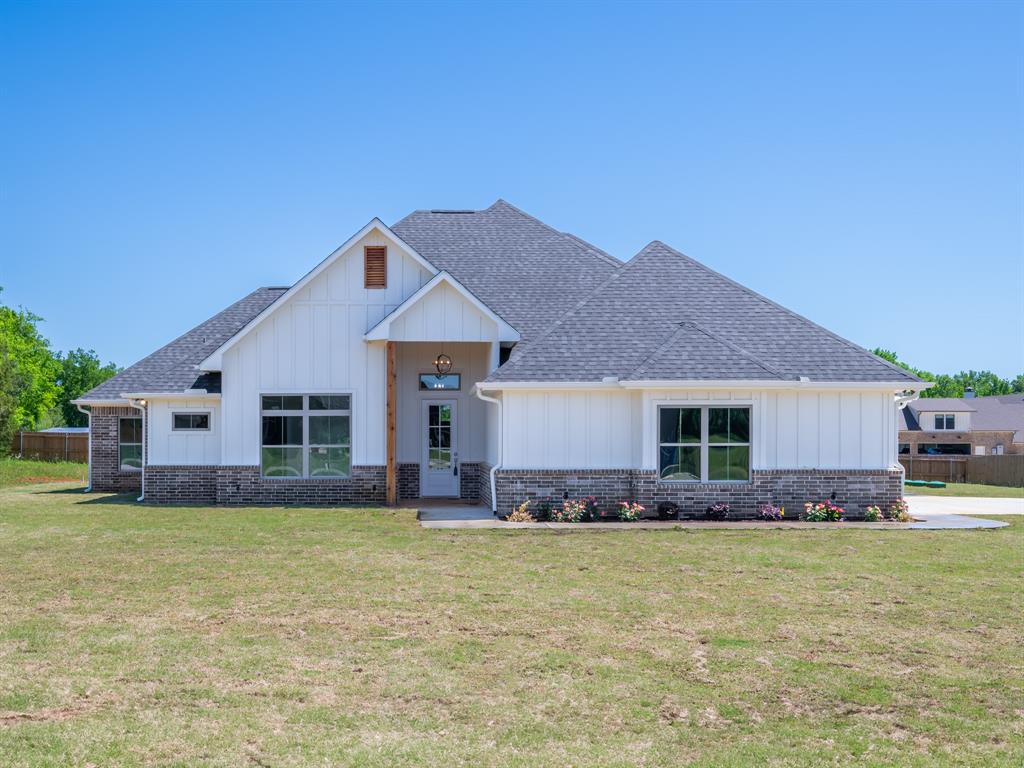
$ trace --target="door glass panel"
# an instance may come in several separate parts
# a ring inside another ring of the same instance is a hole
[[[450,405],[437,404],[428,406],[427,444],[428,454],[428,469],[434,471],[446,471],[451,469],[453,458],[451,442],[452,437],[451,432],[452,409]]]

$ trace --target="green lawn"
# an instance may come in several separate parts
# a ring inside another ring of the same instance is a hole
[[[987,485],[968,483],[947,483],[946,488],[931,488],[924,486],[907,486],[906,490],[907,494],[964,497],[1018,498],[1024,498],[1024,488]]]
[[[68,481],[78,481],[85,482],[88,474],[88,464],[69,462],[50,462],[0,457],[0,488],[23,484]]]
[[[1020,766],[1024,757],[1024,604],[1024,518],[1004,529],[948,532],[839,530],[549,532],[421,530],[408,510],[149,508],[117,498],[50,485],[0,490],[0,765],[303,766]]]

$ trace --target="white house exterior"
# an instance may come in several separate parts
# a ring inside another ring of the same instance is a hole
[[[652,510],[666,502],[692,513],[715,501],[728,501],[742,514],[768,502],[791,505],[832,496],[855,512],[868,503],[889,504],[901,495],[902,477],[897,457],[898,400],[925,386],[914,377],[656,242],[626,264],[499,201],[484,211],[417,211],[390,228],[376,218],[293,286],[259,289],[78,400],[91,414],[90,482],[94,490],[140,491],[152,503],[285,504],[383,504],[424,497],[458,497],[488,502],[499,514],[534,496],[595,496],[601,506],[638,499]]]

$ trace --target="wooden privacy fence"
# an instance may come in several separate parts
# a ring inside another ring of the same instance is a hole
[[[992,485],[1019,487],[1024,487],[1024,454],[1011,455],[959,456],[927,457],[901,456],[900,461],[906,471],[906,479],[917,480],[961,483],[965,482]]]
[[[11,448],[11,454],[22,458],[55,461],[88,462],[88,433],[26,432],[20,432],[14,435]]]

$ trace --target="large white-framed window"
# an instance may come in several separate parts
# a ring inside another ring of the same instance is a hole
[[[261,396],[261,475],[268,478],[345,478],[351,475],[351,394],[270,394]]]
[[[955,414],[935,414],[934,419],[934,430],[955,430]]]
[[[141,417],[120,417],[118,427],[118,440],[119,470],[124,471],[140,471],[142,466],[142,452],[143,430]]]
[[[733,483],[750,482],[750,406],[681,405],[659,405],[658,410],[658,464],[659,478],[661,482],[702,483]]]
[[[190,411],[188,412],[172,412],[171,417],[172,425],[172,431],[178,432],[183,431],[193,432],[194,431],[210,431],[211,427],[211,415],[209,411]]]

